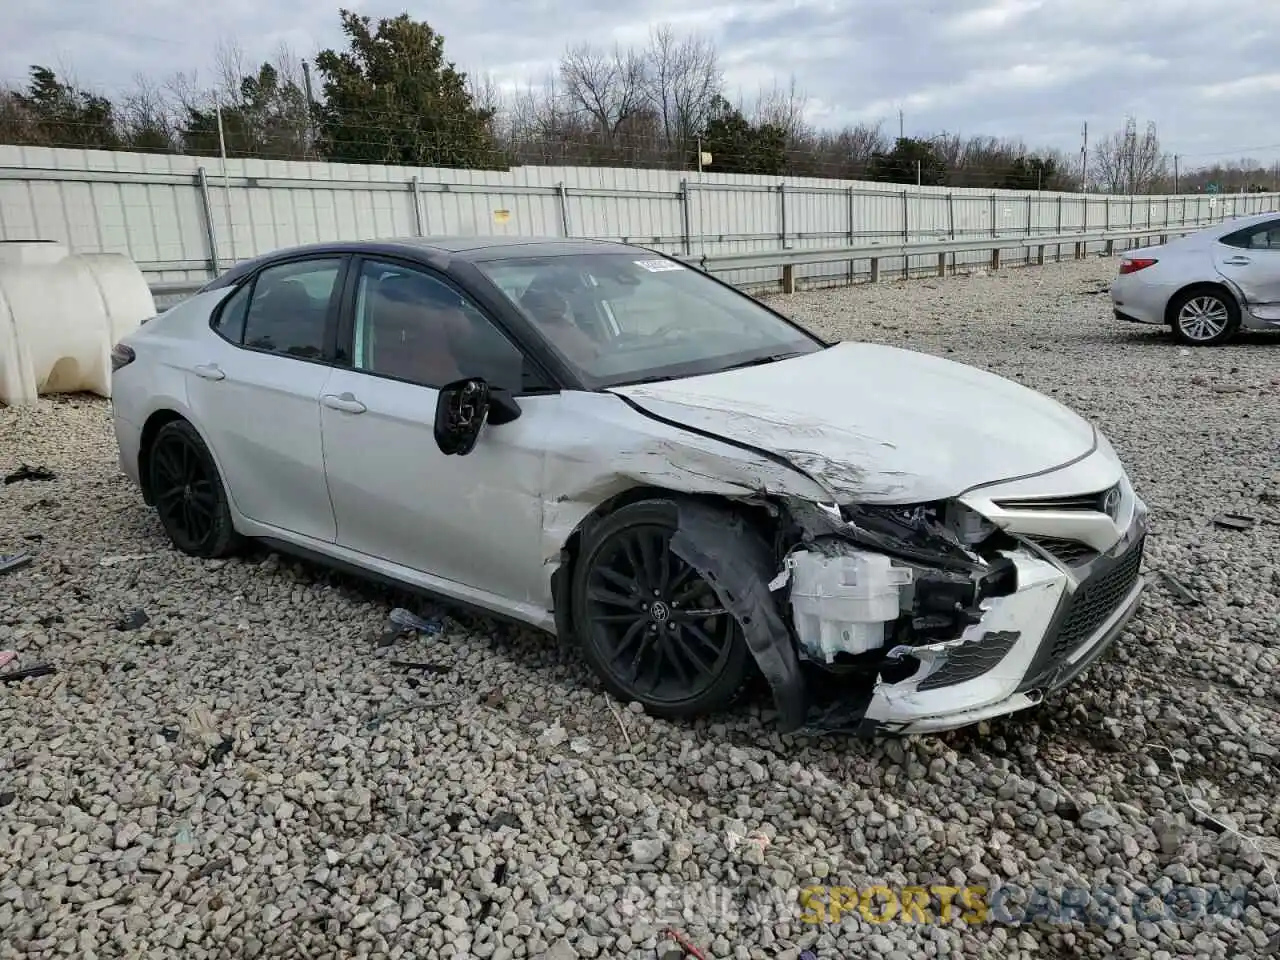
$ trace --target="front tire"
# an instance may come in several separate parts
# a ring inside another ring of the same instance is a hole
[[[640,702],[651,715],[676,719],[712,714],[727,707],[744,687],[751,660],[739,623],[723,607],[710,585],[669,547],[676,521],[670,504],[644,500],[618,509],[586,536],[573,574],[573,611],[578,641],[585,659],[610,693],[621,700]]]
[[[161,524],[174,546],[183,553],[206,560],[228,556],[240,545],[241,539],[234,529],[229,504],[221,478],[209,450],[196,429],[186,420],[174,420],[164,425],[156,434],[148,455],[149,483]]]
[[[1233,297],[1221,289],[1209,287],[1196,287],[1182,292],[1176,296],[1170,305],[1169,312],[1172,332],[1178,341],[1189,346],[1214,346],[1224,343],[1235,335],[1240,325],[1241,319],[1239,306]]]

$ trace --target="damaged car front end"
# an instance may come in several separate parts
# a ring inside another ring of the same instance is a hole
[[[757,663],[770,684],[783,730],[844,731],[869,735],[944,731],[1034,706],[1073,680],[1111,646],[1137,609],[1145,584],[1140,572],[1149,513],[1109,441],[1091,424],[1044,395],[977,370],[892,348],[842,344],[815,356],[754,369],[742,375],[617,389],[648,416],[731,443],[761,472],[752,495],[727,498],[768,508],[769,551],[743,549],[743,534],[685,510],[672,548],[715,582],[721,603],[736,615]],[[894,399],[900,383],[915,383],[912,412]],[[807,392],[785,389],[804,381]]]
[[[792,505],[802,532],[771,586],[776,597],[790,609],[796,647],[811,679],[805,726],[822,731],[848,730],[863,734],[939,732],[1038,705],[1046,695],[1068,684],[1110,647],[1137,608],[1144,585],[1139,569],[1146,535],[1146,507],[1123,478],[1107,489],[1076,497],[1026,499],[1008,503],[989,518],[963,499],[897,507]],[[1078,540],[1032,534],[1054,520],[1068,526],[1089,514],[1115,531],[1104,550]]]
[[[938,501],[900,505],[826,502],[796,495],[733,498],[771,517],[766,524],[702,498],[673,497],[671,552],[698,571],[738,623],[758,668],[770,685],[782,732],[849,733],[865,736],[942,732],[1035,706],[1072,681],[1110,648],[1138,608],[1145,583],[1140,571],[1147,530],[1147,511],[1104,438],[1087,458],[1042,476],[991,485]]]

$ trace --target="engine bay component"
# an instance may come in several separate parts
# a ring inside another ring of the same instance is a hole
[[[806,549],[793,552],[786,558],[785,565],[790,574],[790,596],[796,632],[804,655],[831,665],[839,654],[856,655],[885,646],[890,623],[899,617],[902,607],[902,589],[913,583],[912,569],[894,565],[890,557],[858,550],[831,554]]]

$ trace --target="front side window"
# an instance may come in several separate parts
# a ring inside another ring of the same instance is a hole
[[[471,300],[428,271],[390,262],[364,261],[357,280],[353,349],[353,368],[434,388],[463,378],[480,377],[497,387],[520,392],[525,368],[523,355]]]
[[[341,266],[341,258],[326,258],[285,263],[262,270],[252,283],[233,294],[220,312],[215,327],[221,335],[248,348],[301,358],[320,358],[323,352],[329,307]]]
[[[824,345],[746,296],[678,262],[637,253],[600,253],[478,262],[477,266],[529,320],[550,347],[592,388],[710,373],[736,366],[819,351]]]

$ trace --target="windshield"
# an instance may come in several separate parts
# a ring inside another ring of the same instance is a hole
[[[476,263],[591,388],[711,373],[731,367],[816,352],[824,345],[744,295],[717,282],[696,269],[638,251],[488,261]]]

